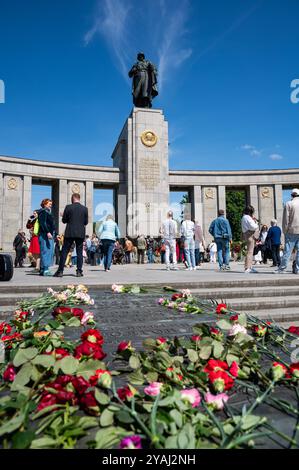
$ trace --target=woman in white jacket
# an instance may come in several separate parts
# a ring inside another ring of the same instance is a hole
[[[245,274],[252,273],[258,272],[252,267],[253,261],[253,254],[255,243],[255,239],[254,235],[256,231],[257,231],[259,227],[257,222],[255,218],[253,217],[254,213],[254,207],[250,205],[246,206],[243,212],[243,216],[241,222],[243,238],[247,245],[247,252],[245,260]]]

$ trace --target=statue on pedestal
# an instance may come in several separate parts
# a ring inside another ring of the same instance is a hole
[[[157,70],[154,64],[149,61],[145,59],[145,53],[139,52],[137,56],[137,62],[133,66],[129,72],[129,77],[133,79],[132,88],[133,100],[134,106],[144,108],[152,108],[152,99],[158,95],[157,84]]]

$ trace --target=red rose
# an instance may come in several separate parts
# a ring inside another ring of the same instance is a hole
[[[57,348],[53,351],[54,353],[57,360],[63,359],[62,358],[70,355],[70,354],[66,349],[62,348]]]
[[[289,332],[295,335],[298,335],[299,337],[299,327],[295,326],[290,326],[288,329]]]
[[[88,413],[94,415],[98,415],[100,411],[99,408],[97,401],[96,402],[94,391],[91,391],[87,393],[80,397],[80,406]]]
[[[73,315],[73,316],[77,317],[81,320],[84,314],[84,310],[80,308],[73,308],[72,307],[71,312]]]
[[[86,341],[93,344],[102,345],[104,342],[103,337],[99,331],[95,329],[89,329],[81,335],[81,338],[84,343]]]
[[[16,376],[16,372],[14,366],[11,364],[10,366],[9,364],[3,374],[3,378],[4,380],[9,382],[13,382]]]
[[[220,370],[216,371],[211,371],[209,374],[209,380],[210,382],[213,386],[216,392],[221,393],[226,390],[228,390],[232,388],[234,384],[234,380],[225,372]]]
[[[201,340],[201,336],[197,335],[193,335],[191,338],[192,341],[196,342]]]
[[[19,322],[24,322],[26,321],[29,314],[29,312],[23,311],[17,311],[15,314],[15,320]]]
[[[123,342],[119,343],[117,350],[117,352],[122,352],[126,350],[131,350],[131,341],[127,342],[125,341],[121,341]]]
[[[86,341],[76,347],[75,352],[74,354],[75,358],[81,359],[84,356],[89,357],[93,357],[91,358],[102,360],[106,355],[103,351],[101,347],[96,343],[91,343],[87,341]]]
[[[290,365],[289,372],[290,370],[290,375],[294,378],[299,379],[299,361],[298,363],[294,363]]]
[[[252,328],[253,332],[258,336],[260,337],[264,337],[266,335],[267,331],[267,327],[260,325],[253,325]]]
[[[233,361],[229,370],[230,374],[234,377],[238,377],[239,371],[239,365],[234,361]]]
[[[57,403],[56,399],[56,395],[49,393],[44,395],[43,395],[38,405],[37,410],[38,411],[40,411],[45,408],[49,406],[51,406]]]
[[[134,396],[136,392],[134,394],[132,390],[129,386],[126,386],[118,389],[117,388],[117,392],[118,396],[122,401],[129,400]]]
[[[237,314],[232,316],[230,318],[231,323],[232,322],[238,322],[239,317]]]
[[[22,335],[19,333],[15,333],[11,335],[8,335],[2,336],[1,340],[4,342],[5,341],[9,342],[13,342],[15,340],[17,341],[22,339]],[[11,348],[11,344],[7,346],[9,348],[7,349]]]
[[[218,304],[216,308],[216,312],[217,314],[226,313],[227,311],[227,305],[222,303],[221,303],[219,304]]]
[[[74,392],[72,392],[64,390],[60,390],[56,395],[56,397],[57,403],[62,404],[69,403],[73,405],[75,405],[77,401],[76,397]]]
[[[177,301],[175,300],[179,299],[183,297],[183,294],[181,293],[174,293],[171,298],[172,301]]]
[[[89,382],[82,377],[81,376],[77,376],[72,379],[72,384],[79,395],[83,395],[90,386],[91,385],[90,382]]]
[[[12,329],[12,328],[8,323],[4,322],[3,322],[1,323],[0,324],[0,335],[4,334],[4,333],[8,335],[11,333]]]
[[[55,308],[53,312],[52,311],[53,316],[56,316],[61,314],[70,313],[72,309],[69,307],[59,307]]]
[[[210,329],[211,336],[216,339],[221,339],[223,336],[223,334],[219,329],[212,327]]]
[[[112,380],[110,371],[106,370],[98,369],[97,371],[96,369],[95,375],[94,375],[90,377],[90,384],[94,386],[98,384],[99,385],[104,387],[105,388],[109,388],[111,384]]]

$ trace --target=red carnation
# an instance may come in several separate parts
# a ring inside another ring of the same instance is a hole
[[[239,371],[239,364],[238,366],[237,362],[233,361],[229,370],[230,374],[234,377],[238,377]]]
[[[10,366],[9,364],[3,374],[3,378],[4,380],[9,382],[13,382],[16,376],[16,372],[14,367],[11,363]]]
[[[131,351],[133,348],[131,346],[131,341],[123,341],[119,343],[117,350],[118,353],[120,353],[127,350]]]
[[[271,371],[273,379],[276,381],[277,381],[285,377],[288,371],[286,366],[280,363],[276,362],[275,361],[272,365]]]
[[[295,335],[298,335],[299,337],[299,327],[295,326],[290,326],[288,329],[289,332]]]
[[[238,322],[239,318],[239,316],[237,314],[232,316],[231,315],[230,320],[232,322]]]
[[[266,327],[262,325],[253,325],[252,328],[253,332],[258,336],[260,337],[264,337],[266,335],[267,331],[267,327]]]
[[[40,411],[45,408],[53,405],[57,403],[56,399],[56,395],[50,393],[46,393],[48,394],[43,395],[38,405],[37,410],[38,411]]]
[[[228,370],[228,365],[226,362],[218,360],[212,359],[210,359],[207,364],[205,368],[204,367],[204,372],[206,372],[208,373],[212,371],[216,371],[221,370],[223,371]]]
[[[219,303],[221,304],[218,304],[216,308],[216,313],[218,314],[225,313],[229,310],[227,310],[227,305],[223,303]]]
[[[11,342],[15,340],[17,341],[22,339],[22,335],[19,333],[15,333],[11,335],[6,335],[1,338],[2,341],[5,342],[3,341]],[[12,346],[10,345],[7,347],[9,348]]]
[[[197,335],[193,335],[191,338],[192,341],[196,342],[201,340],[201,336]]]
[[[135,394],[129,386],[127,386],[117,389],[117,393],[119,398],[123,401],[128,400],[130,400]]]
[[[9,335],[11,333],[12,329],[12,328],[8,323],[4,322],[0,323],[0,335],[4,334]]]
[[[181,298],[183,298],[183,294],[181,293],[174,293],[171,298],[172,301],[175,301]]]
[[[228,390],[232,388],[234,384],[234,380],[225,372],[221,370],[217,370],[219,371],[211,371],[209,374],[209,380],[210,382],[213,386],[216,392],[221,393],[226,390]]]
[[[156,340],[156,341],[158,344],[159,345],[163,344],[168,341],[167,340],[167,339],[163,337],[158,337]]]
[[[93,344],[102,345],[104,342],[103,337],[99,331],[95,329],[89,329],[81,335],[81,338],[84,343],[86,341]]]

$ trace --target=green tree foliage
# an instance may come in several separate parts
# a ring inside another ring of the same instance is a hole
[[[239,190],[228,190],[226,193],[226,214],[231,226],[234,241],[241,241],[241,219],[243,214],[243,210],[246,204],[246,195],[245,191]]]

